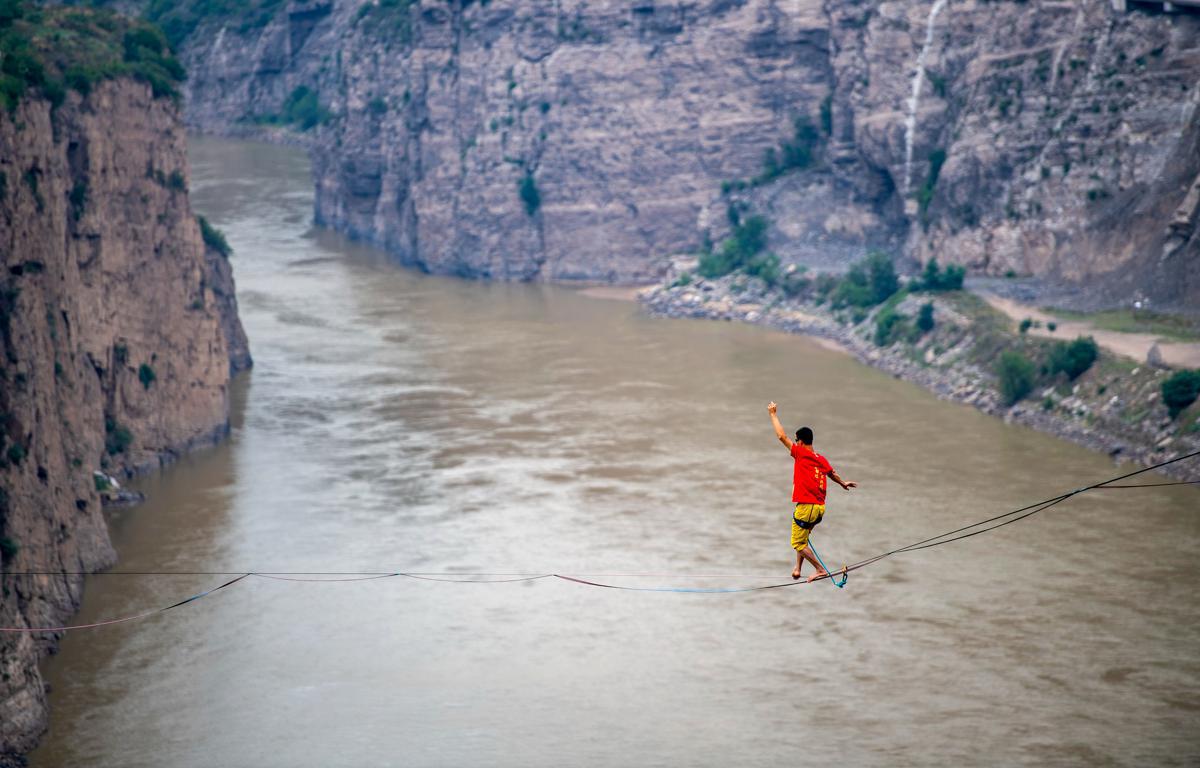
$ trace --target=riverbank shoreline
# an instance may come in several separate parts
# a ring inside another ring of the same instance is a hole
[[[1112,359],[1108,365],[1130,369],[1124,379],[1138,381],[1115,395],[1114,383],[1094,384],[1081,380],[1060,397],[1063,387],[1038,387],[1041,404],[1029,398],[1007,406],[996,389],[995,374],[968,356],[976,340],[969,331],[953,349],[940,350],[932,343],[877,345],[872,338],[874,314],[854,322],[825,305],[788,297],[755,279],[731,276],[709,280],[674,275],[672,281],[640,289],[636,301],[653,316],[742,322],[810,338],[825,348],[851,355],[859,362],[925,388],[940,399],[969,406],[1007,422],[1025,426],[1110,456],[1117,465],[1150,466],[1200,449],[1200,432],[1176,427],[1158,402],[1157,381],[1167,373],[1163,368]],[[934,305],[938,322],[969,328],[971,321],[949,296],[921,296]],[[1197,468],[1182,462],[1164,467],[1158,471],[1175,479],[1194,479]],[[915,312],[918,299],[909,296],[896,309]],[[984,299],[969,291],[957,292],[982,304]],[[1120,398],[1127,392],[1138,395],[1123,403]],[[1142,408],[1147,412],[1141,417],[1135,416]]]

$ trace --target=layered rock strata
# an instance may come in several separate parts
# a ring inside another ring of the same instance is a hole
[[[867,2],[861,0],[694,0],[677,2],[586,0],[409,1],[297,0],[285,5],[263,29],[212,19],[183,46],[191,77],[189,119],[202,130],[227,132],[286,114],[290,95],[315,93],[325,123],[313,133],[318,221],[383,245],[410,263],[435,271],[514,279],[641,281],[664,272],[672,252],[693,251],[725,234],[728,203],[753,205],[773,217],[772,246],[786,259],[820,266],[881,246],[912,258],[965,264],[980,273],[1037,275],[1085,283],[1111,300],[1139,292],[1179,306],[1200,298],[1194,184],[1200,173],[1200,17],[1193,13],[1160,14],[1135,4],[1123,13],[1106,0]],[[818,128],[810,163],[774,179],[764,157],[773,150],[780,159],[797,117]]]
[[[170,98],[154,98],[148,85],[128,80],[99,82],[86,97],[71,91],[55,110],[47,101],[25,97],[13,113],[0,112],[0,327],[3,351],[0,521],[2,584],[0,627],[38,627],[64,624],[80,604],[82,573],[100,569],[114,562],[93,471],[127,474],[158,465],[191,448],[212,443],[228,433],[230,373],[250,362],[236,307],[231,269],[225,257],[205,245],[188,201],[185,138],[178,108]],[[58,633],[0,634],[0,764],[17,761],[32,746],[45,723],[46,699],[36,662],[55,645]],[[25,576],[26,572],[64,572],[71,575]]]

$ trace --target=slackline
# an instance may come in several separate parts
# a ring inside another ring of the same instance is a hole
[[[407,571],[356,572],[180,571],[112,571],[95,573],[64,571],[38,571],[6,572],[4,576],[67,576],[71,575],[140,576],[167,576],[198,575],[235,577],[212,588],[166,606],[123,617],[85,624],[49,627],[0,627],[1,633],[61,632],[102,627],[142,619],[190,604],[251,577],[294,582],[355,582],[399,577],[436,582],[485,584],[529,582],[552,578],[585,586],[627,591],[714,594],[746,593],[791,587],[835,578],[827,568],[827,573],[811,581],[794,581],[742,587],[650,587],[608,583],[612,578],[679,577],[679,574],[621,573],[577,574],[535,572],[429,572]],[[1182,461],[1200,456],[1199,450],[1100,482],[1089,485],[873,556],[844,567],[842,573],[859,570],[894,555],[937,547],[989,532],[1035,515],[1080,494],[1092,491],[1200,484],[1200,480],[1114,485],[1120,481]],[[730,578],[734,575],[691,575],[687,578]],[[740,578],[777,578],[773,575],[744,574]]]

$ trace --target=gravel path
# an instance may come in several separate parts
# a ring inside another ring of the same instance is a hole
[[[1092,336],[1099,345],[1112,353],[1131,358],[1139,362],[1146,362],[1151,349],[1157,343],[1162,362],[1174,368],[1200,368],[1200,342],[1171,342],[1153,334],[1120,332],[1098,328],[1088,321],[1062,319],[1033,306],[986,292],[980,291],[980,295],[993,307],[1003,312],[1014,321],[1014,326],[1026,317],[1041,322],[1041,327],[1032,327],[1027,332],[1033,335],[1070,341],[1078,336]],[[1056,323],[1056,330],[1051,332],[1046,325],[1051,322]]]

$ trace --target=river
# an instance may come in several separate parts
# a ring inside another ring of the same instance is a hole
[[[361,582],[305,583],[250,578],[197,602],[139,622],[69,634],[44,668],[51,686],[51,729],[31,759],[32,766],[388,766],[1195,765],[1200,758],[1200,492],[1192,487],[1092,493],[985,536],[889,559],[853,574],[844,591],[825,582],[737,595],[616,591],[555,580],[456,584],[397,578]],[[806,339],[735,324],[649,318],[635,305],[554,286],[489,284],[419,274],[372,249],[310,226],[313,194],[306,157],[296,150],[212,139],[191,141],[193,205],[228,235],[255,368],[235,383],[232,438],[137,483],[149,501],[110,516],[121,571],[348,571],[646,573],[670,575],[599,579],[634,586],[718,587],[789,582],[790,459],[773,436],[764,405],[775,398],[787,429],[810,424],[819,449],[858,490],[831,489],[828,513],[813,539],[827,560],[839,565],[1119,473],[1108,458],[935,398]],[[223,581],[219,575],[90,576],[79,623],[170,603]]]

